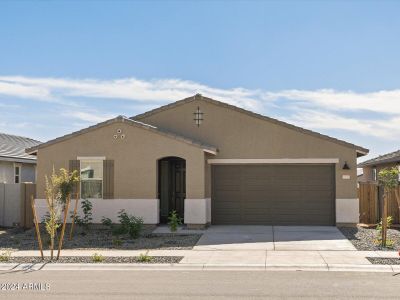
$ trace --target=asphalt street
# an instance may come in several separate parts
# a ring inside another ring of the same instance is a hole
[[[270,299],[287,299],[291,298],[312,299],[400,299],[400,275],[396,276],[391,273],[333,272],[302,272],[289,271],[285,272],[277,271],[270,272],[260,271],[150,271],[32,271],[0,272],[0,283],[3,290],[0,291],[0,299],[126,299]],[[43,290],[31,290],[35,288]]]

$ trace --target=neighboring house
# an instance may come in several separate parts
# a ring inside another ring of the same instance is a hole
[[[363,174],[358,179],[359,182],[366,182],[377,181],[378,179],[377,177],[380,170],[387,168],[397,167],[400,168],[400,150],[376,157],[358,164],[358,167],[363,169]]]
[[[0,133],[0,183],[12,183],[35,182],[35,176],[36,156],[27,154],[25,151],[26,148],[38,145],[40,142],[29,138],[18,136]]]
[[[102,215],[115,220],[117,212],[123,208],[128,212],[144,218],[145,224],[165,223],[169,214],[175,209],[189,227],[201,227],[208,224],[333,225],[341,223],[357,223],[359,218],[359,207],[356,188],[357,170],[356,158],[368,154],[367,149],[267,117],[199,95],[196,95],[131,118],[118,117],[28,149],[27,153],[37,156],[38,169],[37,194],[39,207],[45,208],[44,175],[51,173],[53,166],[57,169],[62,167],[81,171],[81,197],[92,199],[94,222],[100,222]]]

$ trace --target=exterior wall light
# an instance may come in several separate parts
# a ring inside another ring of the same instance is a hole
[[[347,165],[347,161],[345,161],[345,162],[342,169],[345,170],[350,170],[350,168],[348,164]]]

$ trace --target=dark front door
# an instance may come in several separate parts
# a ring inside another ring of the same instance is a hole
[[[184,214],[184,201],[186,194],[186,165],[185,160],[174,157],[169,158],[165,158],[159,161],[159,188],[160,210],[160,219],[161,223],[165,223],[168,221],[168,217],[171,212],[175,210],[179,217],[183,218]]]
[[[171,170],[172,184],[171,182],[172,195],[170,204],[171,210],[176,210],[179,216],[183,219],[184,213],[184,202],[186,190],[185,191],[186,186],[185,181],[185,160],[177,160],[171,162]]]

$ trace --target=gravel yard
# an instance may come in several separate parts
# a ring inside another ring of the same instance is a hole
[[[132,250],[148,249],[179,250],[189,250],[193,248],[201,237],[201,234],[189,234],[185,235],[165,234],[155,234],[151,233],[154,228],[144,230],[141,237],[137,239],[132,239],[127,235],[113,235],[110,229],[91,229],[87,231],[77,230],[71,242],[69,239],[69,228],[67,227],[63,245],[63,249],[89,249],[94,250],[109,249]],[[35,229],[25,231],[18,229],[0,229],[0,251],[9,250],[13,251],[18,250],[32,250],[39,249],[35,237]],[[48,236],[42,228],[41,235],[44,248],[48,249]]]
[[[174,263],[179,263],[183,257],[177,256],[155,256],[151,257],[149,261],[140,261],[139,257],[104,257],[103,256],[104,260],[100,262],[94,262],[92,257],[78,257],[60,257],[59,260],[55,260],[51,261],[49,257],[45,257],[44,261],[37,257],[10,257],[8,261],[1,263],[100,263],[144,263],[148,264],[161,263],[169,264]]]
[[[367,257],[367,258],[372,264],[387,265],[400,265],[400,259],[396,258],[383,258],[371,257]]]
[[[354,245],[357,250],[364,251],[387,250],[387,251],[400,250],[400,231],[397,229],[388,229],[388,239],[393,241],[393,247],[382,248],[376,243],[378,235],[377,229],[371,228],[364,228],[359,226],[357,227],[343,227],[339,228],[345,237],[350,240],[350,242]]]

